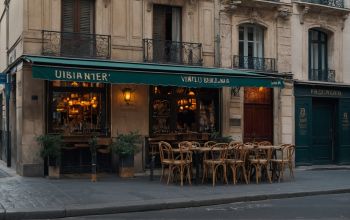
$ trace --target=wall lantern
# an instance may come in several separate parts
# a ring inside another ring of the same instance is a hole
[[[123,94],[124,100],[126,104],[130,104],[131,99],[132,89],[130,88],[125,88],[122,90]]]

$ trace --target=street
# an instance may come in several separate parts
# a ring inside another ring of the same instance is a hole
[[[194,208],[178,209],[144,212],[127,213],[110,215],[81,217],[73,218],[64,218],[67,220],[76,220],[99,219],[107,220],[118,219],[350,219],[350,194],[333,194],[331,195],[313,196],[296,198],[273,200],[269,200],[253,202],[245,202],[212,206]]]

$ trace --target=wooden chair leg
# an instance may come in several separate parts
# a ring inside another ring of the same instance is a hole
[[[213,188],[215,186],[216,176],[216,166],[212,166],[212,176]]]
[[[228,184],[227,175],[227,169],[225,164],[223,164],[223,168],[224,172],[223,170],[224,180],[227,185]]]
[[[260,170],[258,165],[257,164],[253,167],[255,167],[256,177],[256,184],[260,183],[259,182],[259,176]]]
[[[245,166],[244,165],[243,163],[242,167],[244,178],[247,185],[249,183],[247,175]]]

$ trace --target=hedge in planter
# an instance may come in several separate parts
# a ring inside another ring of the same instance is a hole
[[[142,136],[137,132],[130,132],[127,134],[120,134],[116,137],[111,145],[111,149],[112,151],[113,152],[119,156],[119,175],[122,177],[133,177],[134,175],[134,154],[138,152],[139,150],[138,145],[142,143]]]

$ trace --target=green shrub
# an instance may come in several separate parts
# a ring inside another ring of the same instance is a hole
[[[129,156],[133,155],[139,151],[138,144],[142,144],[142,136],[137,132],[130,132],[127,134],[121,134],[117,135],[110,146],[112,151],[113,152],[120,156]]]
[[[61,148],[63,145],[63,140],[61,135],[45,134],[46,135],[41,135],[36,138],[36,140],[41,146],[41,148],[40,155],[43,159],[48,158],[49,162],[50,165],[54,165],[51,163],[55,163],[56,166],[60,160],[61,156]]]

